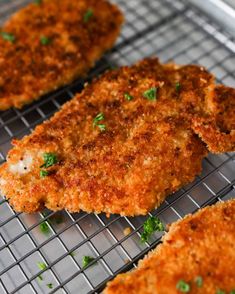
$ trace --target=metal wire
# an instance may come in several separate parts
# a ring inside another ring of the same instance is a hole
[[[161,234],[157,232],[147,244],[140,243],[140,236],[144,220],[149,216],[130,218],[113,215],[109,218],[102,214],[98,215],[82,213],[71,214],[66,211],[59,213],[45,211],[40,214],[27,215],[22,213],[15,213],[3,196],[0,200],[0,293],[96,293],[101,291],[107,282],[118,273],[132,268],[141,257],[160,242]],[[157,0],[153,1],[137,0],[115,0],[125,13],[126,22],[121,35],[115,47],[98,62],[96,66],[90,73],[88,79],[92,78],[112,66],[130,64],[146,56],[157,55],[163,62],[173,60],[177,63],[196,63],[204,65],[216,76],[218,81],[231,86],[235,86],[234,71],[233,65],[235,60],[235,43],[231,36],[223,30],[211,20],[183,1]],[[235,197],[235,156],[232,152],[215,156],[211,154],[203,161],[203,172],[195,181],[168,198],[161,206],[148,215],[157,215],[166,224],[171,222],[214,202]],[[84,81],[79,79],[70,85],[51,94],[21,110],[13,109],[0,113],[0,163],[4,162],[7,153],[10,147],[10,142],[13,137],[19,138],[28,133],[38,124],[51,116],[63,103],[72,98],[74,94],[82,89]],[[5,1],[0,1],[0,23],[16,10],[30,1]],[[95,258],[90,267],[83,269],[82,264],[83,255],[90,255]],[[47,222],[50,232],[46,235],[41,232],[39,227],[43,222]],[[41,271],[37,266],[37,262],[44,262],[48,266]],[[64,219],[62,223],[52,222],[58,215]],[[128,227],[132,231],[126,236],[123,230]],[[47,287],[52,282],[52,289]],[[44,280],[38,279],[39,274]]]

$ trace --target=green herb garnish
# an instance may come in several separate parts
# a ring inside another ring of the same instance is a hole
[[[37,277],[39,281],[42,281],[43,279],[41,275],[37,275],[39,276]]]
[[[100,131],[102,131],[102,132],[106,130],[106,125],[102,124],[98,124],[97,126],[99,127]]]
[[[183,280],[181,280],[177,283],[176,287],[180,292],[184,293],[188,293],[190,290],[191,289],[190,285]]]
[[[45,177],[49,175],[49,172],[45,170],[40,170],[40,176],[41,178]]]
[[[42,168],[47,168],[52,166],[57,163],[58,163],[57,155],[53,153],[45,153],[43,154],[44,164],[39,167]],[[40,170],[40,177],[43,178],[49,175],[51,173],[48,171],[44,170]]]
[[[181,88],[181,86],[179,82],[176,82],[175,87],[177,92],[179,92]]]
[[[40,270],[46,270],[47,269],[47,265],[43,262],[37,262],[37,265]]]
[[[57,224],[59,224],[63,223],[64,220],[62,215],[54,215],[56,216],[52,216],[49,220],[49,222]]]
[[[38,5],[40,5],[42,2],[42,0],[34,0],[34,3]]]
[[[39,226],[42,233],[47,234],[50,232],[50,229],[47,223],[45,222],[44,222],[39,225]]]
[[[83,21],[86,23],[90,20],[93,15],[94,14],[92,9],[88,9],[85,13],[83,17]]]
[[[105,119],[103,118],[105,118],[103,113],[101,113],[97,114],[97,115],[93,120],[93,127],[95,127],[98,123],[100,121]]]
[[[53,285],[54,284],[51,283],[47,284],[47,287],[50,289],[54,288],[53,287]]]
[[[157,93],[157,89],[158,88],[155,87],[151,88],[147,90],[143,93],[143,97],[151,101],[156,100]]]
[[[103,113],[99,113],[93,120],[93,128],[97,126],[101,131],[105,131],[106,129],[106,125],[104,124],[100,124],[99,122],[105,119],[104,115]]]
[[[0,36],[1,36],[3,40],[8,41],[12,43],[16,42],[15,41],[15,36],[13,34],[5,32],[0,32]]]
[[[195,279],[195,284],[196,282],[197,287],[202,287],[203,283],[203,280],[201,276],[197,276]]]
[[[133,98],[133,96],[128,93],[125,93],[124,96],[126,100],[131,101]]]
[[[230,293],[231,294],[235,294],[235,290],[231,290]]]
[[[94,259],[93,257],[89,256],[84,256],[83,259],[83,268],[88,266]]]
[[[226,292],[224,290],[218,289],[216,290],[216,294],[226,294]]]
[[[57,163],[58,163],[57,155],[53,153],[45,153],[43,154],[44,164],[39,167],[44,168],[42,167],[46,168],[50,167],[52,166]]]
[[[51,39],[45,36],[41,36],[40,41],[41,44],[44,45],[49,45],[51,43]]]
[[[141,235],[141,240],[144,242],[148,241],[149,237],[156,231],[164,231],[164,226],[160,219],[154,216],[151,216],[145,221],[143,226],[144,230],[142,234]]]

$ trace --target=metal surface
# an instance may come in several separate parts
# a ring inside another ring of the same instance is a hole
[[[201,10],[217,21],[224,27],[235,37],[235,28],[234,24],[235,16],[235,1],[233,0],[188,0],[196,6]]]
[[[112,279],[118,272],[125,271],[136,265],[136,261],[159,242],[161,234],[156,233],[148,244],[141,244],[140,235],[145,217],[130,218],[113,215],[108,219],[104,214],[99,215],[82,213],[71,214],[65,211],[56,214],[45,210],[43,214],[28,215],[15,213],[4,199],[0,197],[0,293],[77,293],[100,292],[108,280]],[[130,64],[144,57],[152,55],[158,55],[162,61],[173,60],[177,63],[198,63],[204,65],[217,77],[218,81],[231,86],[235,86],[234,72],[235,56],[235,44],[231,36],[205,16],[187,4],[189,2],[160,0],[149,1],[139,0],[115,0],[121,7],[126,17],[126,22],[121,35],[114,49],[104,57],[90,73],[89,78],[95,76],[111,66],[117,65]],[[231,153],[217,155],[209,155],[203,162],[203,172],[195,181],[168,198],[159,209],[151,213],[158,216],[165,223],[169,223],[208,204],[224,199],[235,197],[235,155]],[[74,93],[81,90],[84,81],[78,80],[71,85],[51,94],[21,110],[13,109],[0,113],[0,163],[4,162],[6,154],[10,147],[10,142],[13,137],[21,137],[31,131],[35,126],[52,115],[66,101],[72,98]],[[22,1],[18,0],[10,1],[0,1],[0,17],[2,21],[14,11],[30,1]],[[82,258],[85,254],[95,257],[94,265],[84,270],[82,266]],[[51,231],[46,235],[40,231],[39,224],[47,220]],[[37,265],[39,261],[47,263],[47,269],[40,271]],[[63,222],[58,224],[52,218],[58,214],[63,216]],[[123,230],[127,227],[131,227],[131,233],[125,237]],[[53,290],[47,287],[48,282],[53,284]],[[40,273],[43,280],[36,279]]]

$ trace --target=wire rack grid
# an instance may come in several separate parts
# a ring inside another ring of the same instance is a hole
[[[148,243],[140,243],[140,237],[144,220],[149,216],[131,218],[114,215],[108,218],[103,214],[98,215],[94,214],[79,213],[71,214],[66,211],[54,213],[46,210],[42,213],[29,215],[14,212],[5,199],[1,196],[0,201],[0,293],[80,293],[97,293],[101,292],[107,281],[111,279],[118,273],[136,266],[136,262],[147,252],[160,242],[161,233],[155,233]],[[139,0],[115,0],[125,14],[126,22],[115,47],[99,61],[87,78],[90,79],[112,66],[130,64],[146,56],[157,55],[163,62],[173,60],[177,63],[195,63],[204,65],[216,76],[218,81],[231,86],[235,86],[234,72],[235,52],[235,43],[232,37],[210,19],[184,1],[157,0],[153,1]],[[211,154],[203,161],[203,172],[193,182],[167,198],[162,206],[148,215],[156,215],[166,224],[181,218],[187,213],[191,213],[206,205],[219,201],[235,197],[235,156],[232,152],[215,156]],[[65,102],[73,97],[76,92],[82,90],[84,80],[78,80],[70,85],[51,94],[21,110],[13,109],[0,113],[0,163],[4,162],[6,154],[10,147],[10,142],[13,137],[20,138],[31,131],[35,126],[51,116]],[[26,0],[0,0],[0,24],[15,11],[30,1]],[[82,264],[82,259],[84,255],[94,256],[94,260],[90,267],[83,269]],[[40,225],[46,223],[49,229],[46,235],[40,231]],[[46,263],[46,268],[41,269],[37,267],[38,262]],[[129,231],[128,235],[124,232],[127,227]]]

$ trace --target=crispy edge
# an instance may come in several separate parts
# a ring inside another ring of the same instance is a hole
[[[215,153],[231,152],[235,151],[235,129],[232,128],[235,124],[235,89],[227,87],[221,85],[217,86],[210,97],[210,106],[211,110],[208,115],[204,116],[195,116],[192,120],[192,128],[196,134],[198,134],[202,141],[206,143],[209,151]],[[224,131],[221,127],[221,125],[229,126]]]
[[[145,270],[154,269],[154,260],[157,259],[161,260],[161,266],[167,267],[168,262],[161,259],[161,257],[165,253],[171,253],[171,243],[174,242],[177,248],[177,240],[177,235],[183,233],[185,237],[188,241],[187,245],[193,247],[190,244],[190,236],[187,236],[187,232],[183,231],[184,226],[188,224],[191,226],[203,225],[203,217],[205,214],[207,220],[209,215],[211,219],[215,218],[214,226],[214,230],[216,230],[216,221],[229,221],[231,217],[235,216],[230,214],[235,210],[235,199],[220,203],[217,203],[212,206],[208,206],[198,211],[194,214],[187,215],[181,220],[174,222],[170,227],[169,232],[165,234],[162,238],[163,243],[161,244],[155,249],[146,255],[143,260],[140,260],[137,268],[130,272],[117,275],[112,281],[108,282],[103,294],[136,293],[150,294],[154,293],[159,294],[172,293],[179,293],[175,286],[170,292],[163,292],[161,288],[157,289],[156,286],[154,277],[150,275],[146,276]],[[190,293],[209,293],[207,294],[215,293],[213,289],[199,288],[195,289],[194,286]],[[180,281],[181,277],[177,273],[173,272],[173,273]],[[161,268],[157,268],[155,273],[157,276],[157,271],[161,271],[162,267]],[[224,211],[224,218],[218,219]],[[227,252],[232,252],[234,248],[230,248]],[[173,270],[169,267],[169,275]],[[161,283],[161,278],[165,279],[166,277],[162,276],[159,281]],[[221,272],[221,280],[224,275]],[[167,258],[169,259],[172,257],[168,255]],[[204,226],[202,230],[207,230]],[[186,256],[181,258],[188,258]],[[135,286],[136,282],[138,286]],[[179,250],[178,254],[180,254]]]

